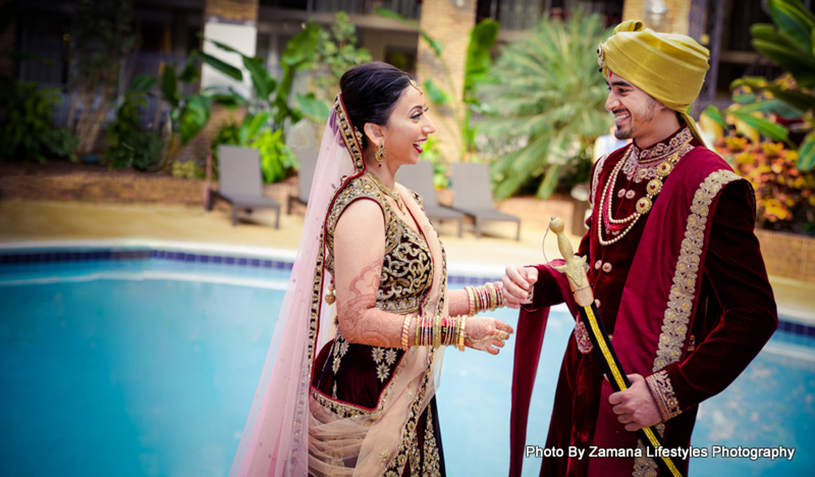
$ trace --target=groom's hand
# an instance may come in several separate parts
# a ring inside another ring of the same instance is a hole
[[[538,278],[538,270],[533,267],[508,266],[502,279],[505,302],[506,306],[518,309],[520,305],[532,303],[532,293]]]
[[[638,374],[630,374],[628,377],[632,386],[623,391],[614,393],[609,396],[609,403],[613,406],[612,410],[617,416],[619,422],[624,425],[626,430],[631,432],[658,424],[662,419],[661,415],[648,386],[644,378]]]

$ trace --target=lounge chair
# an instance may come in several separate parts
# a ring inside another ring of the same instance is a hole
[[[461,237],[465,215],[448,207],[441,206],[438,202],[436,191],[433,182],[433,164],[428,161],[419,161],[417,164],[401,167],[397,175],[397,181],[409,189],[421,195],[424,201],[425,213],[430,220],[442,222],[446,220],[458,221],[458,236]]]
[[[483,223],[490,221],[511,221],[517,224],[516,240],[520,240],[520,218],[495,210],[491,187],[491,183],[488,166],[484,164],[462,163],[452,163],[451,167],[452,173],[452,186],[454,193],[453,208],[472,218],[474,222],[476,237],[480,237]]]
[[[294,147],[292,148],[298,160],[300,166],[298,174],[298,192],[297,196],[289,195],[287,203],[287,215],[291,215],[292,205],[296,202],[307,206],[308,200],[315,171],[319,148],[315,146],[309,147]]]
[[[280,211],[281,205],[277,201],[264,196],[259,153],[256,149],[236,146],[220,145],[218,149],[219,163],[219,190],[209,190],[213,200],[219,198],[224,200],[232,205],[232,226],[237,224],[237,210],[247,210],[250,214],[253,209],[264,208],[271,208],[277,211],[275,228],[279,228]]]

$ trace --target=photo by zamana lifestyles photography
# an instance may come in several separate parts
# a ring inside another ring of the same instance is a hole
[[[543,476],[809,476],[815,466],[815,49],[815,0],[0,0],[0,390],[0,476],[128,477]]]

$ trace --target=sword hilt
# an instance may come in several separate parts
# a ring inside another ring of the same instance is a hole
[[[553,217],[549,225],[550,230],[556,234],[560,252],[566,262],[564,266],[554,267],[559,271],[566,274],[576,302],[581,306],[590,306],[594,301],[593,294],[585,270],[586,257],[579,257],[574,255],[573,247],[564,232],[564,222],[559,218]]]

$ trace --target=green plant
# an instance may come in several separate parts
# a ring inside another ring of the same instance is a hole
[[[271,183],[278,182],[286,178],[289,170],[300,168],[295,154],[285,143],[282,134],[282,130],[272,131],[267,129],[250,145],[259,150],[261,161],[261,167],[264,183]]]
[[[544,19],[524,38],[505,47],[490,72],[492,83],[483,84],[477,88],[486,117],[479,124],[487,143],[483,151],[493,160],[491,167],[497,200],[507,198],[527,187],[534,187],[537,197],[548,198],[555,190],[563,171],[569,169],[571,163],[589,160],[587,151],[597,137],[607,132],[609,119],[604,107],[607,91],[602,76],[597,73],[595,47],[608,34],[599,15],[586,16],[577,11],[569,20]]]
[[[815,16],[800,0],[767,0],[767,9],[774,24],[759,24],[751,26],[752,45],[758,52],[784,69],[786,74],[773,81],[758,77],[745,77],[735,81],[730,87],[735,90],[734,99],[736,105],[729,107],[723,114],[714,108],[707,108],[706,114],[727,129],[728,114],[745,123],[759,134],[777,141],[782,140],[789,143],[786,128],[766,118],[767,113],[785,117],[796,116],[803,120],[807,134],[798,148],[797,168],[802,171],[815,170]],[[754,136],[753,143],[758,142]]]
[[[39,88],[37,84],[4,79],[0,85],[0,110],[5,110],[6,114],[0,126],[0,156],[10,159],[35,159],[41,163],[45,162],[48,156],[57,156],[77,161],[75,151],[79,141],[70,131],[54,129],[53,109],[62,99],[57,89]]]
[[[161,75],[161,90],[163,98],[169,106],[170,138],[167,153],[159,165],[158,169],[165,169],[167,165],[173,162],[183,147],[199,133],[208,122],[211,112],[212,99],[208,95],[197,93],[184,93],[179,83],[195,83],[200,75],[196,59],[208,63],[213,62],[219,64],[219,70],[236,79],[241,79],[240,70],[200,52],[192,51],[180,75],[176,74],[175,65],[164,65]]]
[[[104,155],[112,168],[132,168],[142,171],[152,170],[161,162],[164,142],[160,137],[150,131],[141,131],[139,117],[140,107],[146,105],[146,95],[155,83],[156,79],[147,75],[142,75],[135,79],[124,99],[117,109],[115,119],[109,126],[107,130],[108,141],[110,146]]]
[[[356,27],[349,20],[348,14],[344,12],[336,12],[336,22],[332,24],[330,30],[321,29],[318,41],[316,62],[325,68],[325,74],[315,77],[315,87],[321,92],[320,97],[327,99],[333,98],[338,92],[339,80],[343,73],[352,67],[373,60],[370,54],[366,48],[357,48]]]
[[[272,183],[281,181],[287,177],[290,170],[295,170],[300,167],[294,152],[285,144],[282,130],[272,131],[268,128],[262,129],[268,117],[264,119],[263,114],[253,115],[247,114],[242,123],[226,122],[221,126],[211,144],[211,149],[213,160],[213,176],[217,178],[218,172],[218,145],[224,144],[255,148],[259,150],[264,183]]]

